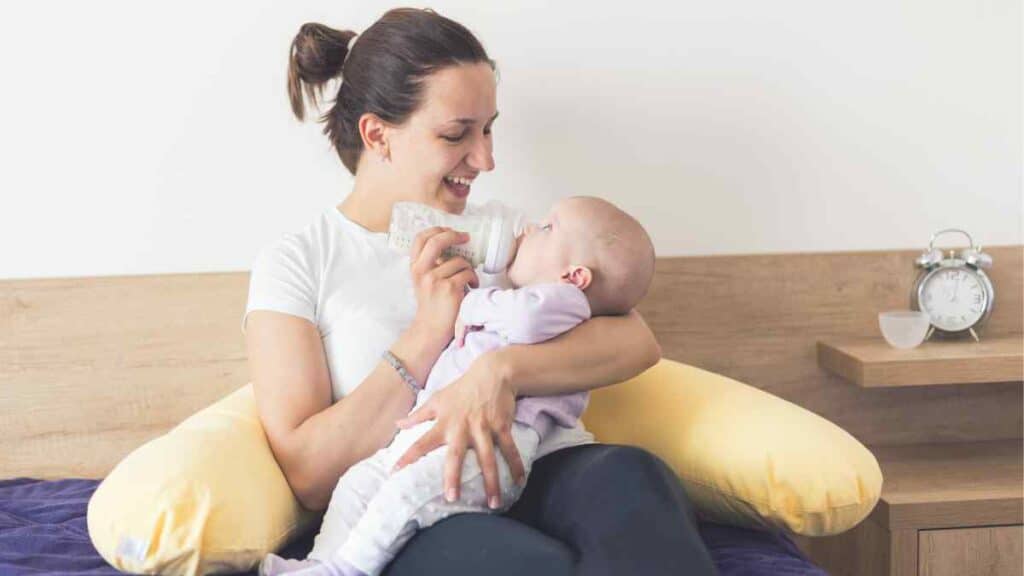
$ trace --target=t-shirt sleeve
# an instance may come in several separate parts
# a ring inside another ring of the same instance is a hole
[[[318,272],[312,244],[298,234],[285,234],[280,240],[263,248],[252,265],[246,309],[242,321],[241,330],[245,335],[247,314],[256,309],[277,311],[304,318],[316,325],[316,306],[318,290]]]

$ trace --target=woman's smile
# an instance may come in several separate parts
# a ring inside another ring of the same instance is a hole
[[[442,179],[445,187],[450,193],[460,199],[464,199],[469,196],[472,179],[466,178],[455,177],[453,182],[452,177],[446,177]]]

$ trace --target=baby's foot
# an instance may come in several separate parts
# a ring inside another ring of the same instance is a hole
[[[343,560],[333,560],[322,563],[311,561],[316,564],[299,570],[295,572],[289,572],[290,576],[366,576],[368,575]]]
[[[274,554],[268,554],[260,563],[258,572],[260,576],[275,576],[279,574],[289,573],[312,567],[318,566],[321,562],[311,559],[304,560],[296,559],[289,559],[283,558]]]

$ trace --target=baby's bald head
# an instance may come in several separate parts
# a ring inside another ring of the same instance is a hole
[[[628,313],[647,293],[654,273],[655,251],[649,235],[637,220],[611,203],[596,197],[579,196],[565,199],[559,203],[558,214],[567,229],[572,263],[591,268],[592,280],[586,291],[594,315],[612,315]]]

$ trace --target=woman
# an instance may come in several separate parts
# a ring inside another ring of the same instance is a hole
[[[388,443],[414,403],[414,393],[382,354],[389,350],[420,383],[453,335],[453,325],[465,288],[500,279],[481,278],[463,258],[440,260],[442,250],[466,239],[453,231],[437,228],[419,234],[410,255],[388,250],[385,236],[394,202],[416,200],[456,214],[465,211],[472,180],[493,168],[491,129],[497,115],[495,65],[468,29],[429,10],[399,9],[390,11],[360,35],[315,24],[304,24],[292,44],[288,87],[293,111],[300,120],[304,117],[303,95],[315,102],[327,80],[342,77],[334,103],[322,118],[325,134],[356,181],[350,194],[299,233],[290,234],[263,250],[253,267],[246,316],[243,322],[259,414],[274,454],[299,501],[310,510],[324,510],[341,473]],[[621,574],[716,573],[699,535],[691,505],[671,471],[657,457],[636,448],[596,444],[582,426],[561,429],[540,447],[524,496],[504,515],[457,515],[420,532],[389,566],[388,574]],[[436,425],[398,461],[407,464],[438,446],[447,445],[445,489],[457,490],[463,458],[478,457],[488,496],[497,499],[496,450],[520,476],[523,468],[510,436],[516,395],[543,395],[599,388],[632,377],[658,361],[661,349],[636,311],[624,316],[592,318],[559,338],[533,346],[511,346],[480,357],[464,376],[437,394],[410,419],[433,419]]]

